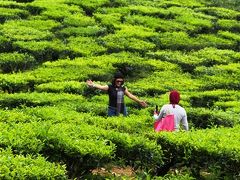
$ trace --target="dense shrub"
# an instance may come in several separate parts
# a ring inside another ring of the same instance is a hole
[[[17,53],[0,53],[0,70],[1,68],[2,72],[7,73],[12,72],[23,71],[33,67],[36,63],[35,58],[27,54],[23,54],[19,53],[15,52]]]
[[[68,38],[68,42],[67,45],[72,53],[71,57],[84,56],[88,56],[101,54],[105,52],[106,50],[103,46],[99,45],[93,38],[89,37],[84,37],[78,36],[80,37],[72,37]]]
[[[0,22],[2,23],[6,21],[6,20],[15,19],[19,19],[28,17],[29,15],[28,11],[21,9],[12,9],[8,8],[0,7]]]
[[[45,157],[39,156],[35,157],[31,155],[23,156],[25,155],[17,155],[10,149],[1,149],[0,152],[0,177],[4,179],[26,179],[24,178],[31,179],[47,179],[51,178],[58,179],[67,179],[66,170],[65,166],[54,163],[51,163],[47,161]]]
[[[87,0],[32,0],[0,1],[0,146],[0,179],[61,179],[83,179],[104,178],[113,179],[118,177],[110,173],[109,177],[91,174],[93,169],[108,170],[109,165],[131,166],[135,173],[131,178],[150,179],[239,179],[239,105],[239,78],[240,42],[238,21],[240,17],[237,0],[171,0],[101,0],[97,1]],[[156,133],[153,129],[153,111],[156,105],[161,106],[169,102],[169,92],[176,88],[181,94],[180,104],[187,110],[190,132]],[[88,87],[85,80],[90,79],[97,84],[105,85],[112,82],[113,74],[120,70],[125,76],[125,86],[140,99],[146,101],[148,105],[145,109],[129,98],[124,98],[130,116],[107,117],[108,97],[107,92]]]
[[[205,170],[210,173],[216,178],[225,177],[225,178],[234,179],[239,176],[239,151],[238,140],[239,142],[238,130],[239,126],[232,128],[215,128],[203,130],[195,130],[190,133],[183,132],[173,133],[160,133],[156,135],[158,139],[158,143],[161,144],[164,149],[166,149],[167,162],[176,163],[181,163],[185,166],[191,168],[191,171],[195,178],[200,178],[201,176],[200,171]]]

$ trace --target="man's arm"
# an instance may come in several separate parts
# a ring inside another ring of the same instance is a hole
[[[129,92],[127,88],[126,87],[125,94],[126,95],[131,99],[140,104],[141,106],[146,107],[147,105],[145,101],[141,100],[139,100],[136,96]]]
[[[101,85],[93,83],[93,81],[91,80],[87,80],[86,82],[89,87],[91,87],[106,91],[108,91],[109,88],[108,85]]]

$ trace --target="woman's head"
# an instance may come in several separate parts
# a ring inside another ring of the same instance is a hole
[[[178,91],[174,90],[170,91],[169,99],[171,105],[172,104],[175,105],[173,104],[178,104],[180,100],[180,93]]]
[[[122,73],[121,72],[117,72],[114,76],[112,83],[112,85],[119,87],[123,85],[124,83],[124,77]]]

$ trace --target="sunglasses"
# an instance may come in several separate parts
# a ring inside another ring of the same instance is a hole
[[[125,81],[119,80],[117,80],[116,83],[123,83]]]

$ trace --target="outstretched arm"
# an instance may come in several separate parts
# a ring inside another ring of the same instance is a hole
[[[106,91],[108,91],[108,88],[110,88],[106,85],[102,86],[104,85],[101,85],[93,83],[93,81],[91,80],[87,80],[86,82],[89,87],[91,87]]]
[[[138,99],[138,98],[128,91],[128,90],[126,87],[125,94],[126,95],[131,99],[140,104],[141,106],[146,107],[147,105],[145,101],[141,100]]]

